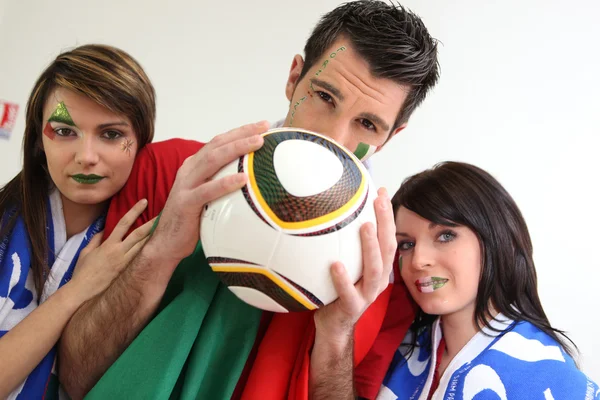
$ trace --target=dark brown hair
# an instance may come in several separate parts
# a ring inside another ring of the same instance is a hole
[[[437,83],[439,76],[439,65],[437,57],[437,41],[432,38],[420,17],[398,4],[384,2],[377,0],[363,0],[343,4],[322,17],[305,44],[305,62],[300,76],[301,80],[311,67],[317,63],[331,45],[341,36],[349,39],[353,47],[369,64],[373,77],[385,78],[410,86],[410,92],[397,116],[393,129],[408,121],[412,113],[423,101],[428,93]]]
[[[128,117],[132,124],[140,149],[153,140],[155,115],[155,91],[149,79],[140,65],[127,53],[114,47],[103,45],[84,45],[59,55],[43,72],[35,84],[29,98],[26,109],[26,123],[23,141],[23,168],[10,182],[0,189],[0,214],[3,218],[0,234],[0,240],[4,240],[10,232],[18,215],[22,215],[28,234],[31,247],[31,266],[38,295],[41,294],[45,274],[48,270],[47,259],[48,250],[46,229],[47,195],[52,182],[47,170],[47,160],[42,146],[43,110],[48,96],[56,88],[64,88],[86,97],[115,113]],[[7,214],[9,210],[14,210],[9,219]]]
[[[534,264],[532,243],[526,223],[518,207],[510,195],[496,179],[484,170],[469,164],[457,162],[444,162],[406,179],[392,199],[394,214],[403,207],[438,225],[468,227],[477,235],[482,253],[482,265],[475,309],[474,320],[477,326],[492,328],[489,324],[491,317],[489,305],[515,321],[525,320],[536,326],[561,344],[567,353],[574,356],[570,346],[577,348],[564,332],[552,327],[544,311],[538,294],[536,269]],[[415,332],[424,325],[430,324],[435,317],[426,314],[419,310],[413,328]]]

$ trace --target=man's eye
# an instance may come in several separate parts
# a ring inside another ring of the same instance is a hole
[[[108,131],[103,133],[103,137],[108,138],[106,139],[113,140],[118,139],[123,136],[121,132],[115,131]]]
[[[322,91],[317,91],[318,96],[321,97],[322,100],[326,102],[331,103],[333,102],[333,98],[327,93]]]
[[[57,128],[59,129],[55,129],[55,133],[59,136],[67,137],[76,135],[75,133],[72,129],[68,128]]]
[[[364,119],[360,119],[360,123],[367,129],[369,130],[376,131],[376,127],[370,120],[366,119],[362,118]]]

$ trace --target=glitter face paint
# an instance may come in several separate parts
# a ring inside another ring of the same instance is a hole
[[[426,277],[415,280],[415,284],[420,293],[431,293],[443,287],[449,280],[445,278],[433,277]]]
[[[48,122],[57,122],[66,124],[71,126],[76,127],[76,126],[71,117],[64,103],[65,102],[60,102],[57,106],[55,110],[48,120]]]
[[[342,46],[334,52],[330,53],[329,58],[325,59],[320,68],[315,74],[315,77],[318,77],[325,69],[330,60],[335,58],[338,52],[345,51],[347,47]],[[293,127],[293,122],[296,111],[299,106],[306,100],[307,96],[303,96],[294,104],[290,119],[290,126]],[[315,92],[315,90],[311,81],[310,86],[311,90]],[[312,98],[312,93],[311,95],[309,91],[309,94]]]
[[[361,142],[360,142],[357,147],[358,148],[354,151],[354,155],[361,161],[364,161],[374,154],[377,150],[377,146],[371,145]]]
[[[76,127],[64,103],[65,102],[60,102],[54,111],[49,118],[43,132],[49,139],[54,140],[56,136],[56,134],[52,126],[51,127],[51,122],[56,122],[65,124],[71,126]]]
[[[133,146],[134,142],[134,141],[128,138],[125,138],[121,143],[121,150],[126,153],[129,157],[131,154],[131,150]]]

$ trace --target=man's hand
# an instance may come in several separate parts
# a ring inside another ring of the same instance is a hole
[[[363,259],[363,277],[354,285],[350,279],[342,263],[334,263],[331,268],[332,278],[339,297],[336,301],[319,310],[315,314],[316,329],[333,338],[340,335],[348,334],[363,313],[388,286],[395,252],[397,245],[395,237],[395,222],[390,199],[385,189],[381,188],[378,192],[378,196],[374,203],[377,221],[377,229],[370,223],[365,223],[360,229]]]
[[[215,180],[210,179],[225,166],[242,156],[258,149],[263,145],[263,139],[261,134],[268,130],[269,126],[267,122],[263,121],[255,124],[246,125],[217,136],[203,147],[199,152],[185,160],[183,164],[178,171],[176,179],[168,198],[152,240],[160,244],[160,251],[163,257],[172,258],[176,264],[182,259],[192,254],[199,240],[201,214],[205,204],[222,197],[242,187],[246,183],[247,177],[244,173],[239,173]]]
[[[353,374],[353,340],[354,326],[362,314],[375,300],[388,285],[396,247],[394,216],[390,200],[385,189],[380,189],[374,203],[377,221],[377,229],[370,223],[364,224],[360,230],[363,259],[363,276],[358,283],[353,284],[341,262],[335,263],[331,267],[332,278],[339,297],[336,301],[318,310],[315,314],[316,335],[311,357],[309,388],[311,399],[316,400],[335,398],[340,399],[354,399]]]

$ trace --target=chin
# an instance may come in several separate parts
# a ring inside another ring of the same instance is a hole
[[[63,193],[63,197],[65,197],[73,203],[81,205],[94,205],[102,203],[110,199],[113,194],[101,193],[102,192],[91,193]]]
[[[448,304],[443,304],[438,300],[434,299],[423,301],[421,298],[421,301],[417,302],[422,311],[430,315],[444,315],[452,313],[456,311]]]

